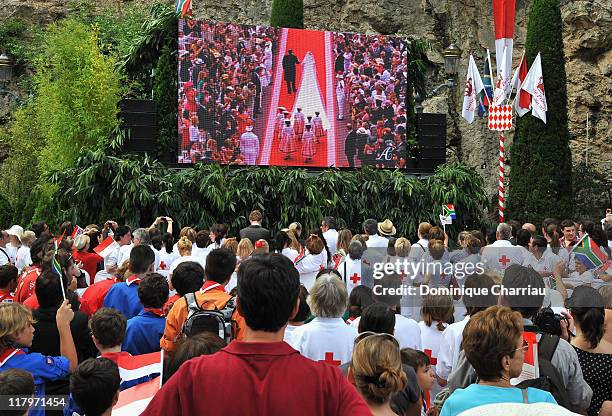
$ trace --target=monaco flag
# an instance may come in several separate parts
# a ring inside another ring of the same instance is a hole
[[[512,70],[513,39],[514,31],[515,5],[515,0],[493,0],[493,8],[495,31],[496,62],[497,70],[497,80],[509,80],[509,75]],[[504,98],[508,95],[510,87],[510,83],[506,81],[506,85],[504,85]],[[495,105],[501,105],[500,102]]]
[[[151,400],[160,388],[160,376],[154,379],[145,383],[142,383],[130,388],[124,390],[120,392],[118,401],[113,408],[112,413],[113,416],[131,416],[140,414],[144,411]]]
[[[506,98],[510,93],[510,85],[511,85],[509,76],[510,72],[506,72],[506,68],[507,66],[506,62],[509,57],[506,55],[507,47],[506,47],[502,56],[502,60],[501,64],[498,68],[497,78],[494,91],[493,106],[499,106],[503,105]]]
[[[114,237],[108,236],[104,241],[94,248],[94,252],[95,252],[102,257],[105,258],[115,250],[119,248],[119,244],[112,238]]]
[[[540,119],[546,124],[546,119],[547,105],[544,86],[540,52],[538,54],[533,63],[522,84],[521,89],[527,91],[532,96],[532,115]]]
[[[511,84],[511,90],[515,88],[517,96],[515,97],[514,106],[520,118],[531,109],[531,97],[529,93],[521,89],[523,83],[528,73],[524,50],[520,62],[513,76]]]
[[[465,87],[463,106],[462,113],[462,117],[465,118],[468,123],[472,123],[474,119],[474,115],[477,107],[477,97],[484,88],[482,80],[476,66],[473,56],[470,55]]]

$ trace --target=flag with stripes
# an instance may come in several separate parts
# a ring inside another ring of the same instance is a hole
[[[114,237],[108,236],[104,241],[94,248],[94,252],[95,252],[102,257],[105,258],[119,247],[119,244],[112,238]]]
[[[176,7],[175,12],[176,10],[176,14],[183,18],[187,15],[192,15],[192,11],[191,0],[177,0]]]
[[[599,246],[586,234],[572,249],[575,254],[576,259],[578,260],[588,269],[600,268],[607,265],[609,260],[607,254],[603,252]]]
[[[447,204],[443,205],[443,214],[441,214],[445,217],[449,217],[454,220],[457,218],[455,209],[453,204]]]
[[[128,381],[136,380],[153,374],[162,374],[163,363],[161,351],[138,355],[119,355],[117,362],[122,383]]]
[[[112,413],[113,416],[131,416],[141,414],[146,408],[152,399],[160,388],[160,377],[159,377],[144,383],[139,384],[135,386],[120,392],[118,401],[113,408]]]

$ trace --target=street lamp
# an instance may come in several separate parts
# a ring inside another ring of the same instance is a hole
[[[443,51],[444,61],[444,66],[446,75],[452,77],[456,76],[458,73],[458,63],[462,53],[462,50],[453,43],[452,43]]]

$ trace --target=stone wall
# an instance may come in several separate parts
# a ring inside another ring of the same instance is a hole
[[[494,37],[491,0],[305,0],[305,24],[307,28],[316,29],[407,35],[429,39],[434,49],[427,55],[432,63],[429,79],[430,89],[444,81],[440,73],[440,66],[443,62],[442,51],[452,41],[464,51],[459,70],[461,79],[466,70],[468,53],[472,52],[481,67],[487,47],[494,52]],[[610,122],[612,107],[612,52],[610,46],[612,39],[612,14],[610,3],[602,0],[564,0],[562,6],[568,93],[571,144],[574,160],[582,160],[586,154],[586,114],[589,114],[589,161],[612,176],[612,126]],[[428,99],[423,104],[426,112],[450,112],[448,125],[449,159],[457,158],[477,167],[485,179],[491,195],[495,195],[497,183],[498,137],[486,129],[486,121],[479,119],[469,126],[460,116],[462,85],[454,92],[444,90],[439,96]],[[222,21],[236,21],[247,24],[267,24],[272,0],[193,0],[194,16]],[[66,2],[57,0],[0,0],[0,9],[6,10],[2,18],[13,16],[46,23],[66,14]],[[517,63],[524,46],[529,6],[533,0],[516,0],[516,18],[514,58]],[[117,4],[117,0],[101,0],[96,4]],[[512,140],[511,131],[507,139],[508,146]]]

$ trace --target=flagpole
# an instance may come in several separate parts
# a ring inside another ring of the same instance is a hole
[[[500,141],[499,146],[499,183],[499,221],[500,223],[504,222],[505,196],[504,181],[505,162],[504,153],[504,143],[505,139],[504,135],[500,133],[499,140]]]
[[[520,70],[525,54],[525,49],[524,49],[516,71],[517,71],[517,76],[520,82]],[[515,102],[517,98],[520,94],[520,87],[519,87],[511,104],[512,107],[514,107]],[[511,88],[510,93],[507,99],[506,104],[508,104],[512,91],[513,86],[511,84]]]

